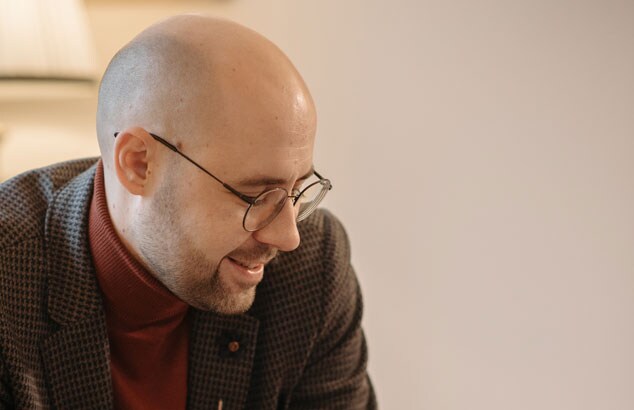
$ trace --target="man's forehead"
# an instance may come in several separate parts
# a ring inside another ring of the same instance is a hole
[[[301,173],[299,177],[285,177],[273,175],[268,175],[262,174],[255,176],[249,176],[242,178],[238,178],[234,183],[239,186],[244,187],[276,186],[281,185],[286,185],[291,182],[299,181],[307,179],[314,174],[314,167],[311,165],[309,169],[305,172]]]
[[[192,152],[199,160],[202,165],[233,186],[247,187],[268,186],[285,186],[296,181],[310,177],[313,172],[313,143],[312,138],[292,142],[289,138],[280,140],[231,138],[215,138],[211,135],[205,143],[188,145],[182,150]]]
[[[310,177],[313,172],[313,160],[312,149],[306,148],[302,150],[283,149],[277,150],[248,150],[242,154],[227,156],[220,161],[229,179],[235,184],[246,187],[287,185],[296,181]]]

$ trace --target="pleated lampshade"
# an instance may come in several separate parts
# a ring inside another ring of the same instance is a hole
[[[79,0],[0,0],[0,80],[61,80],[94,81],[96,74],[95,53],[83,2]]]

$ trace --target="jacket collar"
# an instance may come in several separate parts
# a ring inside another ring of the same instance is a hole
[[[96,165],[93,165],[61,188],[52,199],[46,216],[45,227],[46,258],[47,262],[49,287],[48,311],[51,318],[61,326],[79,322],[103,314],[103,310],[88,242],[88,219],[89,207],[92,196]]]
[[[61,188],[52,199],[45,219],[45,253],[48,275],[48,315],[56,325],[56,330],[43,341],[41,349],[48,384],[51,389],[51,397],[55,408],[85,408],[89,402],[91,408],[112,408],[112,389],[109,362],[109,350],[104,313],[88,244],[88,211],[92,194],[95,166],[92,165]]]

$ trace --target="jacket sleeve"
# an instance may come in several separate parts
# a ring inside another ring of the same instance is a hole
[[[350,249],[347,236],[339,221],[330,214],[326,213],[324,228],[323,257],[323,288],[322,300],[323,314],[322,325],[317,340],[299,384],[295,387],[291,396],[290,409],[377,409],[374,391],[367,372],[367,347],[361,323],[363,309],[361,291],[354,271],[350,262]]]

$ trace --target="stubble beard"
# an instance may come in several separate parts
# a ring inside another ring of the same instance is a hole
[[[187,289],[178,289],[183,291],[178,296],[192,306],[202,310],[210,310],[217,313],[230,315],[244,313],[250,308],[254,301],[256,292],[256,286],[241,289],[237,292],[226,285],[223,281],[217,265],[211,266],[205,262],[203,255],[198,255],[187,261],[180,261],[184,264],[187,263],[188,269],[178,269],[178,274],[171,277],[180,279],[176,282],[183,284],[188,283]],[[189,278],[198,278],[196,282],[187,279]],[[208,272],[214,272],[208,277]],[[175,287],[180,287],[175,283]]]
[[[147,236],[141,247],[141,253],[149,266],[152,274],[175,295],[194,308],[228,315],[245,313],[254,302],[256,290],[255,286],[235,291],[225,284],[219,271],[219,263],[215,264],[209,262],[201,251],[190,252],[186,255],[179,255],[164,249],[157,249],[156,244],[151,244]],[[183,249],[196,249],[182,235],[178,235],[181,239],[178,248]],[[163,237],[155,233],[153,237]],[[171,234],[176,233],[172,229]]]
[[[223,280],[219,270],[220,260],[216,263],[210,262],[203,251],[198,250],[179,222],[178,216],[174,209],[175,199],[174,186],[168,182],[157,195],[150,213],[138,215],[137,226],[141,231],[135,230],[140,255],[151,274],[180,299],[196,309],[209,310],[226,315],[245,313],[255,301],[256,286],[234,291]],[[265,246],[251,252],[241,252],[251,255],[269,255],[271,259],[276,253]],[[160,220],[161,224],[156,224],[155,220]]]

